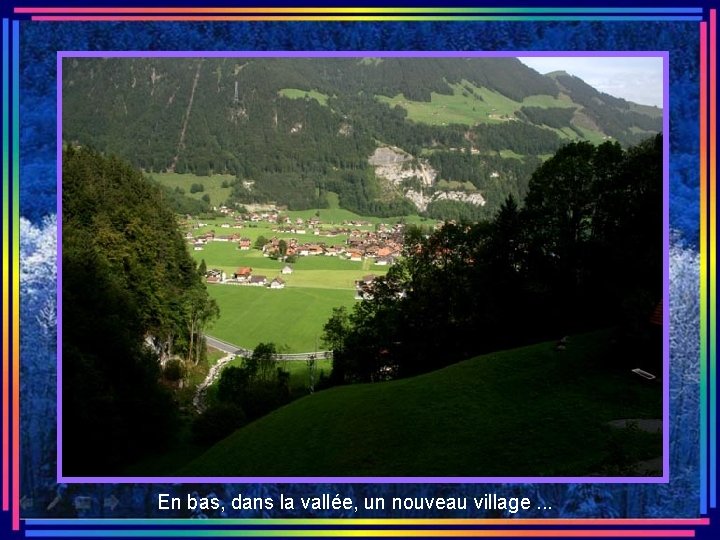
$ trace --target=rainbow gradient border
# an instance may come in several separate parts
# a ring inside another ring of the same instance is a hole
[[[4,19],[2,23],[2,172],[3,179],[2,204],[2,251],[3,255],[2,274],[2,331],[3,337],[2,358],[2,433],[3,445],[2,468],[2,512],[10,511],[13,529],[19,524],[19,488],[20,428],[19,405],[20,400],[19,381],[20,372],[19,351],[19,294],[20,290],[19,267],[19,44],[19,21]]]
[[[701,514],[716,506],[716,340],[716,135],[716,37],[715,10],[710,10],[709,24],[703,17],[703,8],[523,8],[343,8],[318,8],[319,13],[313,16],[299,8],[276,8],[286,15],[272,15],[272,8],[260,8],[262,13],[252,13],[246,8],[231,16],[223,7],[224,19],[213,19],[212,8],[191,8],[193,20],[394,21],[417,20],[435,21],[514,20],[695,20],[700,22],[701,92],[700,126],[701,130],[700,166],[701,174],[701,412]],[[19,529],[19,365],[19,232],[18,166],[19,96],[19,19],[45,20],[42,15],[61,17],[36,8],[15,8],[16,18],[2,20],[3,114],[2,118],[3,172],[3,448],[2,510],[11,512],[13,530]],[[207,525],[237,524],[260,528],[239,532],[208,530],[192,530],[194,536],[510,536],[635,536],[639,537],[694,536],[694,529],[675,528],[710,525],[707,518],[688,520],[437,520],[344,520],[206,520]],[[120,520],[116,525],[133,525],[140,528],[113,532],[97,526],[101,524],[114,525],[108,521],[78,520],[27,520],[26,536],[92,536],[191,536],[179,530],[163,532],[156,526],[191,526],[190,520]],[[267,530],[268,524],[291,526],[413,526],[417,529]],[[103,20],[176,20],[147,8],[132,8],[137,16],[132,19],[126,14]],[[549,529],[477,530],[463,527],[499,525],[573,527],[569,529]],[[96,527],[95,531],[85,529],[39,530],[34,526]],[[75,17],[88,16],[94,8],[72,8]],[[642,527],[646,529],[582,529],[588,527]],[[423,528],[444,525],[457,527],[445,530]],[[31,15],[22,10],[37,10]],[[66,15],[69,8],[61,8]]]

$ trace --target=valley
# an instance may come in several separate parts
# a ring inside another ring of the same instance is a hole
[[[656,224],[662,223],[662,110],[612,97],[561,71],[542,75],[513,58],[68,58],[63,65],[63,298],[70,299],[65,318],[63,395],[68,401],[66,455],[78,456],[86,424],[114,439],[116,447],[109,460],[71,461],[75,474],[106,472],[123,475],[402,475],[657,476],[664,472],[643,463],[660,455],[661,434],[632,429],[632,425],[657,425],[662,411],[662,345],[654,313],[663,311],[661,234]],[[591,442],[592,453],[573,444],[578,437]],[[153,403],[153,416],[144,417],[145,401]],[[641,382],[632,368],[652,376]],[[138,436],[150,444],[131,446]]]

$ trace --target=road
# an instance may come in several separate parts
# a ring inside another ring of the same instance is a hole
[[[252,355],[253,351],[205,334],[207,345],[227,353],[248,357]],[[328,359],[332,358],[332,351],[310,351],[312,352],[285,354],[276,354],[276,360],[297,361],[305,361],[311,359]]]

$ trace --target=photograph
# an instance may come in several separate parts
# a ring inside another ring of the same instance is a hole
[[[665,60],[662,56],[572,55],[315,53],[304,56],[239,53],[129,53],[64,55],[58,63],[59,280],[58,331],[59,469],[65,477],[468,479],[667,478],[669,339],[667,334],[669,228],[668,224]]]

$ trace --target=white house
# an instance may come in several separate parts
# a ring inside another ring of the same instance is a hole
[[[276,277],[270,284],[270,288],[273,289],[281,289],[285,287],[285,282],[282,278],[278,277]]]

